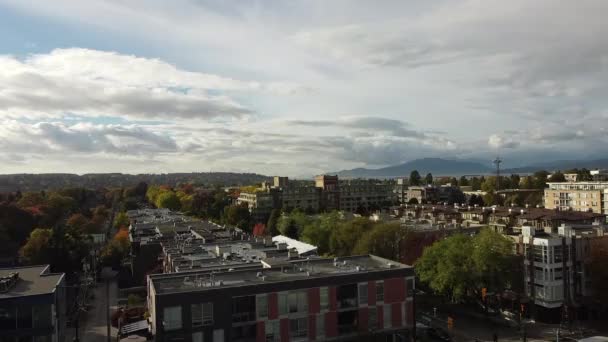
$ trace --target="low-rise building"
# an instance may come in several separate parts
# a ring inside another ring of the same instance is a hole
[[[396,337],[406,341],[411,335],[415,320],[413,303],[414,275],[412,267],[370,255],[330,259],[313,259],[292,261],[278,260],[263,261],[254,269],[237,269],[216,271],[186,272],[149,276],[147,286],[151,327],[157,341],[215,341],[296,341],[314,340],[318,341],[362,339],[368,341],[383,341]]]
[[[605,194],[608,190],[608,182],[602,181],[591,181],[589,182],[549,182],[544,192],[544,206],[549,209],[572,210],[585,212],[590,211],[597,213],[608,214],[606,199]]]
[[[49,265],[8,268],[0,269],[0,341],[64,342],[65,338],[66,316],[65,278],[63,273],[51,273]]]

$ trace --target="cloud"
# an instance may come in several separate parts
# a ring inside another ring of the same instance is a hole
[[[0,58],[0,116],[13,118],[34,117],[59,117],[72,113],[88,116],[119,116],[135,119],[205,119],[241,117],[252,114],[252,110],[245,108],[228,95],[212,95],[211,91],[248,91],[287,94],[299,91],[297,86],[284,83],[272,83],[248,82],[225,78],[219,76],[181,70],[163,61],[94,50],[80,49],[57,49],[48,54],[33,55],[22,61],[8,55]]]
[[[506,148],[507,149],[511,149],[516,148],[520,145],[518,141],[514,141],[510,139],[507,137],[496,134],[492,134],[488,139],[488,145],[493,148],[498,149]]]

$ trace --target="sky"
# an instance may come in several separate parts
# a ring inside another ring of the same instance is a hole
[[[0,0],[0,173],[93,172],[152,173],[228,171],[299,177],[358,167],[376,168],[425,157],[478,160],[487,163],[500,154],[506,168],[553,160],[605,158],[608,95],[608,1],[488,0],[393,0],[375,1],[317,0],[215,1],[197,0],[67,1]]]

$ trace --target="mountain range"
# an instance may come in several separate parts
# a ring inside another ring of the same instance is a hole
[[[358,168],[330,173],[347,178],[382,178],[407,177],[413,170],[417,170],[423,177],[427,173],[431,173],[435,176],[449,176],[478,175],[491,174],[495,172],[495,169],[491,162],[484,163],[476,160],[458,160],[438,158],[422,158],[391,166],[376,169]],[[541,170],[553,171],[580,168],[594,169],[599,168],[608,168],[608,159],[596,159],[592,160],[563,160],[540,163],[526,166],[501,170],[501,172],[506,174],[517,173],[532,173]]]

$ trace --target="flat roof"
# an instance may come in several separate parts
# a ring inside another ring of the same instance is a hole
[[[39,265],[37,266],[7,268],[0,269],[0,277],[8,277],[10,273],[17,272],[19,273],[19,278],[14,286],[7,292],[0,293],[0,299],[12,298],[53,293],[64,276],[64,273],[50,273],[50,265]]]
[[[251,270],[237,270],[218,272],[211,270],[204,272],[170,273],[171,274],[150,275],[150,279],[157,294],[178,293],[183,292],[198,291],[220,287],[225,288],[277,282],[287,282],[315,278],[320,278],[378,271],[405,269],[412,269],[414,267],[372,255],[361,255],[334,259],[330,258],[314,258],[291,261],[287,264],[281,263],[274,267],[271,263],[266,263],[263,268]]]

